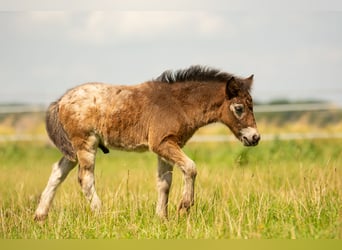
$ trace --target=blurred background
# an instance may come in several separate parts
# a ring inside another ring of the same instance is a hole
[[[0,12],[0,140],[31,140],[32,138],[46,140],[44,125],[44,112],[48,104],[57,99],[68,89],[85,82],[97,81],[115,84],[137,84],[156,77],[165,70],[185,68],[196,63],[213,67],[241,76],[255,75],[253,95],[256,105],[256,114],[261,132],[272,138],[283,135],[305,137],[342,137],[342,78],[340,73],[342,68],[342,11],[228,11],[224,10],[148,11],[144,10],[94,11],[89,10],[77,11],[22,11]],[[201,131],[198,135],[227,134],[220,126],[212,126]]]

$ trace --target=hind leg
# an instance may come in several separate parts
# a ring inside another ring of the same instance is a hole
[[[64,157],[61,160],[53,165],[52,172],[49,178],[47,185],[44,190],[41,196],[39,204],[35,212],[35,220],[44,220],[47,216],[48,212],[57,189],[59,185],[63,182],[70,171],[75,167],[77,162],[75,161],[71,161]]]
[[[94,171],[95,167],[95,163],[96,149],[92,148],[87,148],[89,149],[78,150],[77,152],[77,156],[79,163],[78,176],[78,180],[84,194],[86,198],[90,203],[90,206],[93,211],[99,210],[101,207],[101,202],[96,192],[95,185]]]

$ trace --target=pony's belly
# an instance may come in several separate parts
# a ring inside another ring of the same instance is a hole
[[[144,152],[149,150],[148,144],[147,143],[143,143],[137,144],[132,143],[114,142],[110,142],[109,144],[108,142],[108,147],[119,150],[127,151]]]

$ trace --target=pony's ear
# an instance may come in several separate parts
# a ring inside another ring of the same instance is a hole
[[[244,78],[244,83],[246,89],[247,87],[248,91],[251,89],[253,82],[254,75],[252,74],[251,76],[245,79]]]
[[[235,78],[233,77],[232,77],[227,81],[226,88],[226,97],[227,99],[231,99],[238,96],[240,89],[240,87],[237,82]]]

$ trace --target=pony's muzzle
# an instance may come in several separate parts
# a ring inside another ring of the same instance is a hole
[[[248,127],[243,129],[242,129],[239,134],[240,134],[240,139],[244,146],[256,146],[260,140],[260,135],[257,130],[256,128]]]

